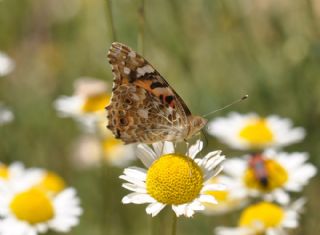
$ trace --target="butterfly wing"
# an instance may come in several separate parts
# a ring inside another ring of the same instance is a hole
[[[158,141],[183,139],[187,135],[189,122],[187,117],[192,115],[182,99],[169,85],[165,79],[142,57],[128,47],[120,43],[113,43],[109,51],[108,56],[114,77],[113,94],[110,105],[107,107],[109,123],[108,127],[115,135],[126,143],[139,142],[150,143]]]

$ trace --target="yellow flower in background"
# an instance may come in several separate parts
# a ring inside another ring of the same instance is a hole
[[[107,83],[101,80],[90,78],[80,78],[74,82],[74,92],[72,96],[61,96],[54,102],[54,106],[58,113],[60,117],[71,117],[78,121],[83,126],[86,131],[91,132],[95,132],[99,131],[99,125],[103,124],[104,128],[107,124],[105,107],[109,104],[111,95],[109,89],[109,87]]]
[[[112,166],[121,167],[128,166],[135,158],[136,149],[135,145],[124,145],[121,141],[114,138],[111,132],[106,129],[105,128],[106,132],[110,132],[110,135],[106,135],[99,137],[93,135],[89,135],[81,136],[76,140],[73,146],[73,152],[71,158],[73,163],[77,168],[82,169],[99,166],[103,161]]]
[[[258,196],[262,196],[268,200],[275,200],[282,204],[287,204],[289,201],[289,196],[287,192],[300,192],[313,176],[317,173],[317,169],[310,163],[306,163],[308,156],[306,153],[297,153],[299,152],[291,153],[279,152],[272,150],[267,150],[260,155],[261,161],[254,168],[251,163],[253,156],[245,156],[242,158],[229,159],[225,161],[224,168],[224,172],[234,180],[239,182],[246,190],[248,194],[255,197]]]
[[[305,132],[303,128],[293,128],[292,123],[289,119],[281,118],[275,115],[273,115],[266,117],[261,117],[254,113],[248,114],[231,113],[226,118],[217,118],[209,122],[208,127],[208,132],[231,147],[236,149],[247,150],[259,150],[271,147],[283,147],[300,141],[305,137]]]
[[[238,223],[238,227],[230,228],[232,227],[219,227],[215,230],[217,235],[259,235],[263,234],[270,235],[283,235],[288,234],[286,229],[292,229],[297,227],[298,225],[299,214],[302,210],[305,203],[305,199],[299,199],[293,203],[288,207],[283,207],[273,203],[264,201],[251,205],[244,209],[241,214]]]
[[[209,152],[204,158],[195,158],[198,153],[202,150],[203,142],[199,141],[190,147],[186,154],[181,154],[175,153],[174,145],[170,142],[159,143],[153,144],[153,148],[148,147],[148,145],[142,144],[138,145],[138,157],[148,170],[136,167],[126,168],[120,178],[126,181],[123,185],[123,187],[134,192],[122,198],[124,204],[132,203],[137,204],[149,204],[146,209],[147,214],[155,216],[166,206],[170,206],[177,216],[183,215],[190,217],[197,211],[201,211],[205,209],[204,203],[216,204],[217,202],[214,196],[206,193],[208,191],[220,191],[225,189],[224,185],[208,183],[207,181],[218,174],[222,169],[221,164],[225,157],[220,155],[220,151]]]
[[[219,175],[207,181],[209,183],[213,183],[225,185],[225,191],[209,191],[204,192],[215,197],[218,203],[219,204],[215,204],[205,203],[205,209],[203,213],[211,215],[218,215],[232,211],[240,208],[246,205],[249,201],[248,195],[245,189],[239,181],[236,181],[229,177],[224,175]]]
[[[41,169],[33,168],[29,169],[25,169],[21,163],[15,163],[7,167],[1,166],[1,172],[7,171],[5,179],[0,180],[0,218],[0,234],[20,235],[44,233],[51,229],[58,232],[69,232],[72,227],[76,226],[79,222],[79,217],[82,213],[81,207],[79,206],[80,202],[76,195],[76,191],[72,188],[65,188],[65,184],[62,178],[54,173]]]

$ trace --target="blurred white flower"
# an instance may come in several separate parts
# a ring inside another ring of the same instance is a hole
[[[220,155],[220,151],[209,152],[204,158],[195,158],[198,153],[202,150],[203,142],[199,141],[190,147],[185,155],[175,153],[174,146],[172,142],[157,143],[153,144],[153,149],[144,144],[138,145],[138,156],[147,169],[135,167],[126,168],[120,178],[126,181],[123,185],[123,187],[133,192],[123,198],[122,201],[125,204],[131,203],[138,204],[149,204],[146,209],[147,214],[155,216],[166,206],[171,206],[177,217],[183,215],[190,217],[197,211],[205,210],[204,203],[216,204],[217,202],[214,196],[204,192],[211,191],[218,191],[226,189],[222,184],[208,183],[207,181],[218,174],[222,169],[221,164],[225,157]]]
[[[12,72],[13,68],[14,70],[15,65],[14,61],[4,53],[0,51],[0,77],[3,76],[5,76]]]
[[[293,153],[277,152],[273,150],[268,150],[257,156],[247,156],[240,158],[229,159],[225,161],[224,168],[224,172],[237,181],[242,184],[243,187],[247,189],[248,194],[255,197],[259,196],[263,196],[265,200],[275,200],[282,204],[287,204],[289,201],[289,196],[287,192],[300,192],[303,188],[316,173],[317,171],[315,167],[310,163],[306,163],[308,156],[306,153]]]
[[[54,101],[54,106],[58,113],[60,117],[71,117],[78,121],[84,127],[86,131],[91,132],[96,132],[98,127],[102,122],[105,127],[107,123],[105,107],[106,107],[110,100],[111,95],[108,91],[108,85],[103,81],[91,78],[79,78],[74,84],[74,94],[71,96],[62,96]]]
[[[236,113],[231,113],[228,117],[222,118],[217,118],[209,122],[208,127],[208,132],[233,148],[243,150],[251,150],[264,149],[270,147],[283,147],[300,141],[305,137],[305,132],[303,128],[293,128],[291,120],[272,115],[267,117],[261,117],[253,113],[243,115]]]
[[[82,136],[75,142],[73,148],[72,161],[76,167],[80,168],[84,168],[93,167],[100,165],[102,161],[113,166],[122,167],[126,166],[135,159],[135,145],[124,145],[121,141],[116,139],[110,134],[110,135],[99,138],[95,136],[90,135]]]
[[[298,223],[299,215],[302,211],[305,201],[302,197],[293,203],[288,207],[282,207],[276,204],[272,203],[263,201],[255,204],[248,207],[241,213],[240,218],[238,223],[238,227],[219,227],[215,230],[217,235],[259,235],[263,234],[268,235],[289,235],[288,229],[292,229],[298,227],[299,221]]]
[[[211,191],[209,190],[204,193],[212,195],[216,198],[218,204],[205,203],[205,209],[202,213],[213,215],[218,215],[232,211],[240,208],[244,206],[249,202],[248,197],[247,190],[242,186],[241,182],[233,180],[233,178],[223,175],[219,175],[207,181],[210,183],[216,183],[220,184],[225,185],[226,189],[223,191]]]
[[[14,115],[12,111],[4,105],[1,102],[0,104],[0,126],[10,122],[14,120]]]
[[[68,232],[74,226],[78,224],[82,210],[79,205],[80,201],[77,197],[74,189],[70,188],[65,189],[64,181],[57,174],[41,169],[35,168],[25,169],[21,163],[14,163],[9,166],[2,164],[0,166],[0,218],[0,234],[20,235],[44,233],[50,229],[59,232]]]

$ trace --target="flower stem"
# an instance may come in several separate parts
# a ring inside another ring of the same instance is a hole
[[[114,24],[113,18],[112,5],[111,0],[106,0],[106,8],[107,18],[107,22],[110,33],[110,37],[112,41],[112,42],[116,41],[116,36]]]
[[[144,55],[145,45],[145,0],[141,0],[141,2],[138,11],[139,21],[139,25],[138,42],[138,50],[141,55]]]
[[[172,222],[172,228],[171,235],[176,235],[177,227],[177,217],[175,213],[173,211]]]

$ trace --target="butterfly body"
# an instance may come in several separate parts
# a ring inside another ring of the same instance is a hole
[[[120,43],[113,43],[109,51],[108,56],[114,76],[113,94],[110,103],[106,108],[108,112],[108,127],[116,137],[127,143],[141,142],[142,143],[152,143],[160,141],[179,141],[187,139],[191,137],[205,126],[207,120],[198,116],[193,116],[180,96],[174,91],[160,74],[142,57],[128,47]]]

